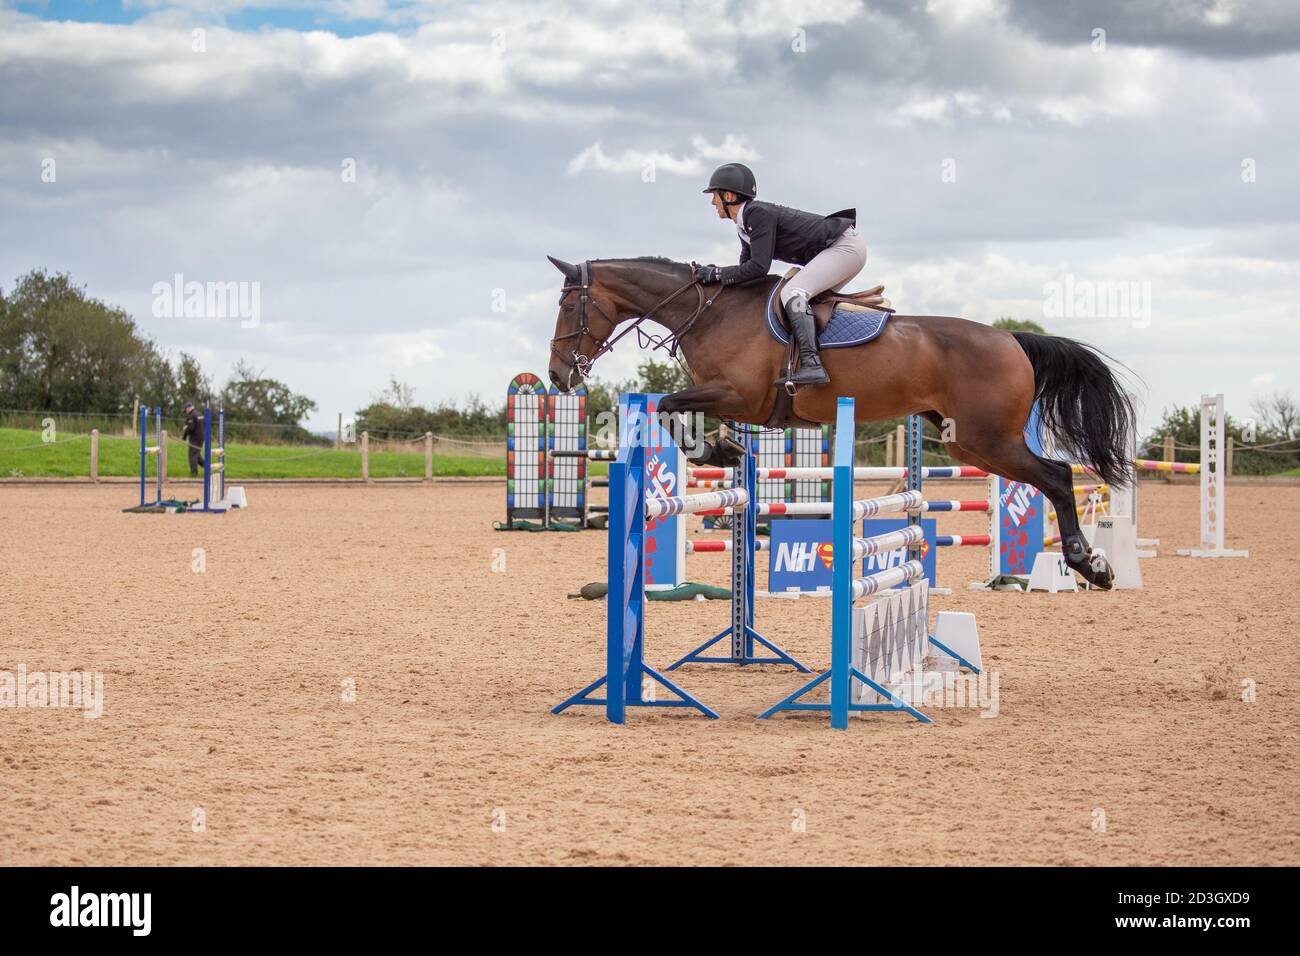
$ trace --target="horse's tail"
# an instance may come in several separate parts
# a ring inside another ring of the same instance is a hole
[[[1132,401],[1102,352],[1070,338],[1015,331],[1014,336],[1030,360],[1035,374],[1035,397],[1039,410],[1040,428],[1054,438],[1058,449],[1093,468],[1109,484],[1130,485],[1133,474],[1130,443],[1135,417]]]

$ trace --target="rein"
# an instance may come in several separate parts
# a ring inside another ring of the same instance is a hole
[[[579,292],[579,328],[575,331],[556,336],[551,341],[550,351],[582,379],[588,378],[595,361],[633,330],[637,330],[639,347],[645,348],[648,344],[652,351],[665,349],[673,360],[680,362],[677,356],[681,341],[701,316],[721,296],[724,286],[713,297],[706,297],[702,285],[693,279],[694,265],[691,263],[692,279],[635,319],[623,330],[601,342],[593,334],[588,321],[589,303],[610,325],[612,333],[622,321],[611,317],[591,296],[592,273],[590,260],[579,266],[579,283],[563,285],[560,301],[562,305],[565,296],[574,291]],[[692,288],[696,290],[698,298],[696,309],[684,323],[665,337],[659,337],[640,327],[646,320],[654,318],[658,311]],[[592,356],[585,356],[580,351],[583,336],[590,336],[597,344]],[[577,337],[572,355],[567,356],[557,347],[557,343]]]

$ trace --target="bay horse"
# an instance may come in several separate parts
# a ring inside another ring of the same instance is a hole
[[[654,346],[682,352],[696,385],[666,396],[658,406],[662,413],[700,413],[727,421],[774,426],[833,423],[838,395],[854,397],[857,422],[871,422],[919,413],[950,437],[944,444],[953,459],[1040,489],[1055,506],[1065,561],[1096,588],[1109,590],[1114,574],[1103,556],[1092,554],[1078,524],[1070,464],[1036,455],[1026,444],[1024,431],[1036,401],[1043,431],[1051,436],[1057,449],[1092,467],[1108,484],[1127,485],[1134,479],[1127,442],[1135,421],[1131,400],[1100,351],[1068,338],[1002,330],[958,317],[893,315],[878,338],[866,345],[822,351],[830,385],[803,390],[778,405],[777,383],[788,351],[766,331],[764,307],[779,277],[773,276],[736,286],[703,286],[693,280],[693,265],[660,258],[589,260],[577,266],[548,256],[564,277],[549,366],[551,384],[566,392],[590,373],[592,363],[629,332],[650,320],[668,331]],[[733,442],[688,455],[695,462],[726,465],[737,463],[742,449]]]

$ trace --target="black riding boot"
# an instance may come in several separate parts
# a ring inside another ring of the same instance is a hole
[[[799,351],[800,367],[794,374],[783,380],[778,384],[821,386],[828,384],[830,379],[820,360],[816,339],[816,322],[810,306],[800,296],[796,296],[785,306],[792,330]]]

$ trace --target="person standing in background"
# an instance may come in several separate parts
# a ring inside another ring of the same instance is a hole
[[[200,465],[206,465],[203,459],[202,451],[205,439],[204,424],[202,417],[198,416],[193,403],[187,402],[184,407],[185,416],[185,423],[180,437],[188,443],[188,460],[191,477],[198,477],[198,469]]]

